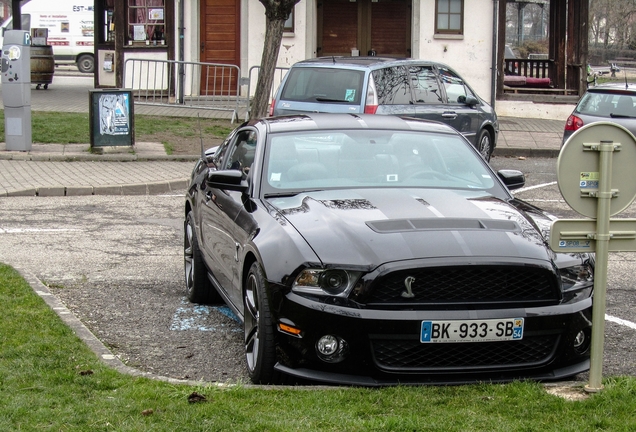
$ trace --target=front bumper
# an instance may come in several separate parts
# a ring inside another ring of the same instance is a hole
[[[359,309],[327,304],[319,300],[288,293],[272,308],[276,320],[302,330],[298,337],[279,330],[277,342],[278,362],[275,368],[287,374],[309,380],[336,384],[374,386],[398,384],[456,384],[482,381],[503,382],[519,379],[556,380],[572,376],[589,369],[589,340],[591,333],[592,298],[587,298],[568,304],[531,308],[432,311],[416,310],[381,310]],[[518,341],[422,344],[419,340],[421,322],[425,320],[475,320],[505,318],[524,318],[524,338]],[[328,363],[318,357],[315,346],[318,339],[328,333],[346,341],[348,348],[345,359],[337,363]],[[587,345],[574,349],[574,339],[581,330],[587,335]]]

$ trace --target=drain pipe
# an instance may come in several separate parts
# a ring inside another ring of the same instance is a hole
[[[499,73],[497,62],[498,30],[498,0],[493,0],[493,34],[492,53],[491,86],[491,91],[490,104],[494,111],[495,108],[496,90],[498,73]]]
[[[179,0],[178,7],[178,12],[179,16],[178,23],[178,42],[179,52],[178,59],[179,57],[178,68],[178,78],[179,82],[177,99],[177,103],[182,104],[184,103],[184,89],[185,83],[184,58],[184,0]]]

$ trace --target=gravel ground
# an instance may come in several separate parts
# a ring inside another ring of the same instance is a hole
[[[97,196],[56,198],[34,197],[19,197],[2,200],[0,207],[0,261],[26,269],[39,279],[115,354],[127,364],[143,371],[179,379],[202,380],[208,382],[249,382],[244,361],[243,329],[226,307],[209,307],[191,304],[186,300],[183,276],[183,193],[163,196]]]
[[[236,382],[249,380],[245,371],[242,326],[233,318],[226,316],[223,312],[228,310],[188,304],[180,287],[172,284],[137,283],[104,283],[84,284],[62,289],[51,289],[107,347],[128,365],[147,372],[179,379],[202,380],[208,382]]]

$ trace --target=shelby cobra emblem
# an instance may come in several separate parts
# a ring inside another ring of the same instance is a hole
[[[415,277],[411,276],[410,276],[405,279],[404,284],[405,282],[406,291],[402,292],[401,296],[405,298],[413,298],[414,296],[413,292],[412,291],[412,284],[415,280]]]

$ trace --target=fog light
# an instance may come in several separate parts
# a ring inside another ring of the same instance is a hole
[[[334,354],[337,350],[339,345],[338,340],[335,336],[327,335],[320,338],[317,343],[317,348],[319,353],[325,356],[330,356]]]
[[[580,331],[576,336],[574,340],[574,347],[576,348],[580,348],[578,347],[582,346],[586,339],[585,335],[583,331]]]
[[[577,333],[574,339],[573,344],[574,351],[578,354],[582,354],[586,352],[590,345],[590,339],[587,333],[583,330]]]
[[[348,352],[348,345],[346,341],[336,336],[330,335],[324,335],[316,342],[316,351],[319,358],[328,363],[338,363],[345,359]]]

